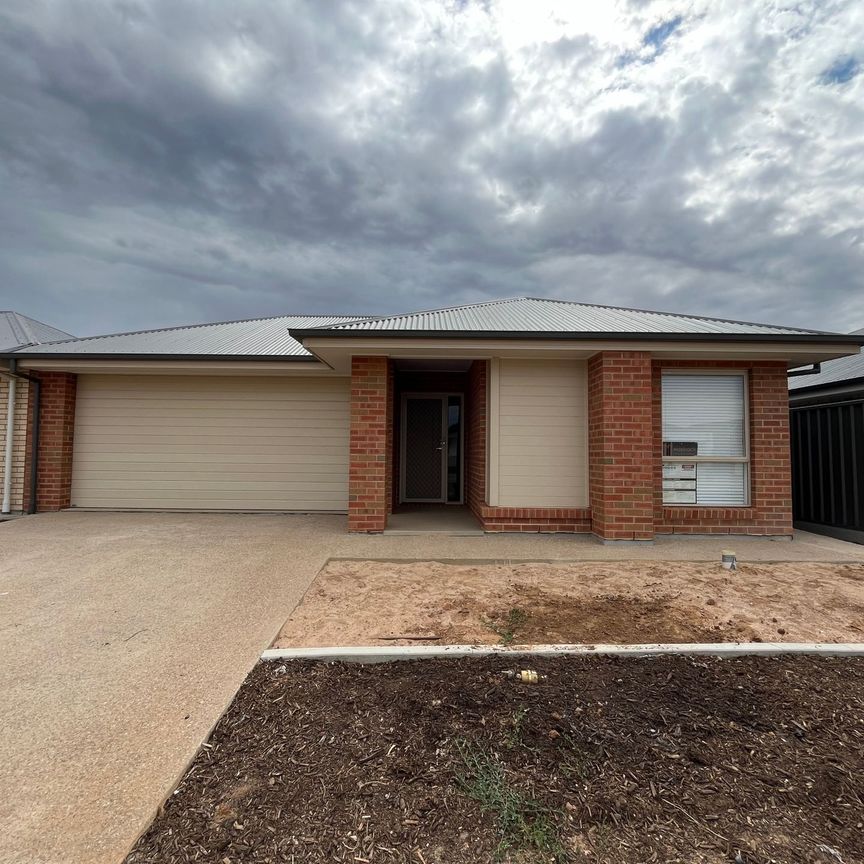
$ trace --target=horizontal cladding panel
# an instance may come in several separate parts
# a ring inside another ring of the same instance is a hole
[[[513,507],[587,507],[587,382],[586,363],[579,361],[501,359],[499,364],[497,432],[498,436],[498,506]]]
[[[133,470],[139,469],[143,466],[152,471],[151,464],[155,455],[163,463],[165,470],[175,470],[174,462],[191,467],[196,465],[211,466],[215,457],[209,453],[202,453],[198,450],[184,453],[151,451],[147,453],[107,452],[98,450],[87,452],[77,450],[76,459],[79,465],[89,464],[95,469],[127,468]],[[286,448],[284,453],[276,454],[266,452],[257,454],[225,452],[216,456],[221,470],[225,470],[232,466],[244,469],[254,465],[283,466],[287,469],[296,470],[293,466],[307,466],[318,465],[339,467],[340,461],[334,459],[332,454],[304,453],[294,453],[290,448]]]
[[[256,495],[245,498],[236,497],[231,501],[218,500],[207,501],[197,497],[193,498],[183,497],[160,500],[113,495],[102,499],[93,497],[88,504],[76,506],[91,508],[117,510],[200,510],[243,511],[252,512],[285,510],[281,499],[269,500]],[[291,508],[293,512],[312,512],[343,513],[347,511],[347,506],[338,504],[335,500],[318,500],[298,497],[295,505]]]
[[[77,398],[72,502],[74,506],[155,509],[174,508],[346,511],[347,507],[348,467],[349,379],[79,375]]]

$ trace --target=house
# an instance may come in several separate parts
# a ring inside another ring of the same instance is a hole
[[[0,471],[3,477],[1,515],[23,510],[25,459],[28,394],[29,381],[22,378],[16,379],[0,374],[0,462]],[[0,311],[0,353],[10,352],[23,347],[38,345],[56,340],[73,338],[71,334],[13,311]]]
[[[793,517],[798,527],[864,544],[864,353],[826,362],[812,374],[795,375],[789,379],[793,477]],[[864,338],[864,328],[851,335]]]
[[[347,512],[350,531],[381,532],[393,511],[408,507],[466,507],[486,531],[592,532],[603,541],[649,541],[658,533],[791,535],[792,527],[787,369],[846,356],[857,351],[864,337],[776,326],[535,298],[524,297],[400,315],[364,318],[290,316],[93,337],[22,348],[0,355],[0,361],[42,381],[35,504],[39,511],[71,508]]]

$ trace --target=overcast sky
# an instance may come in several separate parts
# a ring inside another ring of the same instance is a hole
[[[864,2],[844,2],[702,2],[495,0],[356,2],[256,0],[123,0],[51,2],[4,0],[0,14],[0,308],[12,308],[80,335],[196,322],[301,313],[386,313],[526,294],[841,330],[864,327]]]

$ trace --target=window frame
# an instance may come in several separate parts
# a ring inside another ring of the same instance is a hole
[[[661,498],[662,507],[698,509],[722,509],[747,508],[752,506],[751,484],[750,407],[749,369],[697,368],[661,368],[660,397]],[[663,454],[664,441],[663,430],[663,378],[668,375],[716,376],[728,377],[737,376],[743,379],[743,393],[744,397],[743,420],[744,452],[742,456],[693,456],[689,457],[667,456]],[[683,463],[734,464],[744,464],[744,504],[692,504],[663,501],[662,474],[662,465]]]

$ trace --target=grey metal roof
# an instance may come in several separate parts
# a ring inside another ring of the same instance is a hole
[[[828,361],[822,363],[820,373],[813,375],[806,375],[789,378],[789,390],[799,390],[837,384],[854,379],[864,379],[864,352],[859,354]],[[851,332],[858,335],[864,335],[864,328]]]
[[[289,328],[330,326],[350,319],[343,316],[280,316],[276,317],[206,324],[79,338],[21,349],[17,354],[62,355],[114,355],[133,356],[140,355],[157,357],[196,356],[274,356],[302,358],[312,356],[289,333]]]
[[[72,334],[63,331],[14,311],[0,311],[0,351],[10,351],[21,346],[36,345],[57,340],[71,338]]]
[[[62,340],[20,348],[13,353],[52,357],[127,358],[209,358],[223,356],[236,358],[279,357],[301,360],[313,357],[299,342],[306,335],[338,335],[383,333],[462,335],[523,334],[530,337],[605,334],[638,337],[656,335],[670,339],[692,337],[711,338],[818,338],[821,334],[850,341],[853,337],[801,329],[563,301],[523,297],[399,315],[360,319],[348,316],[286,316],[194,325]]]
[[[469,332],[567,333],[674,334],[758,334],[815,335],[818,331],[671,313],[657,312],[542,298],[520,297],[427,311],[349,321],[327,328],[332,331]]]

